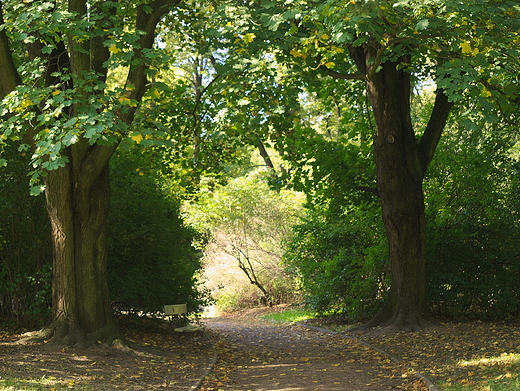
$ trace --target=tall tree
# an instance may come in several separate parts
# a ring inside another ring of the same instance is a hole
[[[51,338],[57,342],[88,344],[101,340],[109,342],[122,337],[114,319],[108,296],[106,261],[106,221],[109,203],[109,161],[122,138],[126,136],[140,102],[148,87],[148,77],[153,73],[150,65],[156,60],[154,46],[156,25],[180,0],[127,1],[75,0],[50,2],[37,0],[24,2],[5,0],[0,2],[0,107],[2,138],[22,139],[22,150],[32,150],[34,167],[32,192],[45,191],[47,208],[51,220],[54,249],[53,280],[53,322],[38,337]],[[117,68],[124,76],[122,83],[107,82],[108,75]]]
[[[302,71],[311,83],[329,76],[339,82],[348,81],[363,83],[374,121],[373,151],[377,178],[375,192],[379,197],[389,248],[393,280],[388,299],[382,311],[365,326],[387,325],[412,331],[428,324],[425,301],[425,221],[422,182],[454,104],[470,98],[489,109],[486,120],[492,121],[501,116],[509,120],[518,102],[518,81],[516,77],[520,55],[520,9],[515,1],[496,1],[480,0],[469,3],[456,1],[376,0],[338,0],[312,1],[266,1],[257,3],[257,7],[235,7],[254,22],[246,26],[241,24],[239,32],[243,37],[253,34],[251,49],[265,52],[266,41],[271,43],[270,54],[264,60],[276,57],[278,62]],[[429,82],[436,83],[435,99],[429,117],[424,124],[416,122],[411,103],[412,87]]]

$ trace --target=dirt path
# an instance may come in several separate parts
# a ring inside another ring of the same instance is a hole
[[[220,390],[240,391],[244,390],[267,391],[275,390],[294,391],[310,390],[315,391],[340,391],[368,390],[372,391],[405,390],[416,390],[421,389],[415,378],[407,375],[403,368],[393,363],[386,357],[365,346],[345,337],[317,331],[296,325],[283,325],[258,320],[229,318],[217,318],[204,320],[208,332],[214,341],[219,357],[214,369],[202,384],[201,391]]]

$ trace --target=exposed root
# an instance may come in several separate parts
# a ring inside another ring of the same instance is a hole
[[[380,327],[392,331],[397,331],[412,332],[419,331],[437,324],[432,319],[420,312],[412,310],[396,309],[394,313],[390,305],[385,305],[378,314],[367,323],[353,330],[354,331],[366,331],[376,327]]]
[[[37,331],[29,332],[23,334],[21,339],[15,342],[18,344],[33,344],[42,343],[50,339],[55,332],[50,328],[45,328]]]
[[[60,318],[49,325],[49,326],[37,331],[27,333],[16,343],[23,344],[47,343],[51,345],[60,345],[75,346],[81,348],[86,348],[101,343],[111,346],[115,340],[123,340],[123,336],[116,324],[108,325],[88,334],[83,328],[76,325],[67,323]]]

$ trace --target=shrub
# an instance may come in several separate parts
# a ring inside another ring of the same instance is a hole
[[[50,232],[50,225],[45,206],[44,196],[33,196],[29,194],[28,178],[29,156],[20,156],[17,143],[6,147],[2,154],[9,162],[7,166],[0,169],[0,215],[2,219],[0,227],[0,316],[12,326],[19,328],[36,328],[41,326],[49,320],[51,309],[51,284],[52,246]]]
[[[388,259],[385,240],[380,221],[375,211],[352,210],[340,215],[329,216],[326,210],[313,208],[301,224],[295,227],[296,235],[289,245],[284,257],[287,267],[299,275],[306,304],[320,313],[329,311],[344,312],[354,320],[368,317],[377,310],[388,287]]]
[[[112,299],[118,307],[134,311],[155,312],[161,311],[163,306],[168,304],[187,303],[189,312],[197,311],[205,302],[203,290],[199,289],[197,275],[201,267],[200,259],[202,255],[192,245],[196,232],[185,226],[180,216],[179,202],[162,191],[156,183],[153,172],[150,168],[145,174],[143,156],[134,154],[120,154],[112,163],[111,180],[112,194],[111,209],[109,217],[109,285]]]

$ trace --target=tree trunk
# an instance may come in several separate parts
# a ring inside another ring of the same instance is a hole
[[[111,342],[121,336],[109,304],[106,258],[106,222],[109,205],[109,159],[117,148],[118,140],[111,145],[97,144],[95,140],[81,139],[60,153],[68,158],[67,166],[46,172],[45,187],[47,207],[51,223],[54,248],[53,283],[53,323],[34,338],[38,339],[47,338],[67,343],[90,344],[101,340]],[[64,106],[63,113],[70,119],[93,103],[92,93],[102,95],[102,91],[92,92],[92,80],[81,80],[95,70],[100,85],[104,84],[108,71],[106,63],[110,56],[110,50],[106,44],[107,34],[115,20],[117,4],[91,4],[86,0],[68,0],[68,11],[83,25],[86,21],[93,24],[88,28],[89,34],[83,34],[78,40],[76,28],[63,33],[63,40],[58,38],[50,57],[42,52],[44,45],[29,46],[30,58],[38,57],[47,61],[47,71],[41,81],[47,88],[61,83],[56,71],[70,74],[69,82],[61,84],[62,89],[74,89],[75,105]],[[134,58],[129,67],[122,98],[128,101],[140,102],[147,88],[149,67],[147,53],[154,45],[156,27],[163,17],[180,0],[154,0],[138,5],[135,14],[135,29],[141,33],[133,49]],[[5,30],[0,30],[0,99],[15,89],[22,81],[13,61],[9,40]],[[114,116],[122,124],[130,125],[133,121],[138,104],[112,109]],[[24,142],[35,147],[35,135],[41,130],[26,124],[26,132],[22,135]],[[0,0],[0,24],[3,23],[3,8]],[[91,21],[90,14],[97,15]],[[84,39],[92,34],[91,39]]]
[[[101,146],[92,146],[84,157],[70,152],[69,157],[71,161],[64,167],[49,172],[45,179],[47,208],[51,223],[54,249],[53,280],[53,324],[43,333],[47,338],[51,337],[54,342],[70,344],[88,345],[101,341],[110,343],[114,340],[121,338],[109,301],[107,277],[106,250],[106,222],[109,205],[109,192],[108,157],[115,148],[106,146],[100,148],[107,149],[104,157],[97,160],[89,160],[91,154],[102,156],[94,151]]]
[[[410,76],[408,72],[398,69],[398,63],[386,62],[381,65],[381,70],[373,75],[367,83],[367,91],[373,110],[377,129],[374,141],[374,152],[377,174],[377,191],[380,198],[383,220],[388,241],[392,275],[392,286],[383,310],[365,326],[390,325],[403,330],[416,330],[427,324],[425,312],[425,292],[426,288],[425,275],[425,210],[422,186],[425,171],[425,167],[420,157],[420,151],[411,122],[410,109]]]

